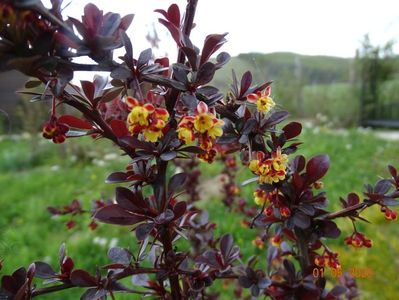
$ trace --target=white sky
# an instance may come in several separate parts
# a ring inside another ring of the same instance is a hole
[[[373,44],[382,44],[391,39],[399,39],[399,0],[393,0],[243,0],[199,0],[195,21],[198,25],[193,31],[191,36],[194,44],[201,48],[204,39],[207,34],[229,32],[228,41],[221,49],[233,55],[240,53],[255,52],[267,53],[280,51],[314,55],[328,55],[346,57],[353,57],[356,49],[360,44],[364,34],[369,33]],[[132,40],[135,54],[149,47],[145,37],[154,22],[161,40],[162,50],[157,51],[156,55],[162,55],[166,52],[173,58],[176,48],[169,40],[167,30],[157,22],[158,14],[152,11],[157,8],[166,9],[172,3],[177,3],[183,13],[185,8],[186,0],[94,0],[90,1],[82,0],[68,0],[72,3],[65,9],[66,14],[80,19],[85,3],[92,2],[105,12],[111,11],[122,14],[134,13],[135,17],[128,33]],[[399,44],[394,49],[399,51]]]

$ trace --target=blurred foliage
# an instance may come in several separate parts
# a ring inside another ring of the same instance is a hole
[[[307,107],[304,111],[304,117],[308,118],[312,118],[319,114],[320,114],[326,118],[325,123],[328,123],[332,126],[341,126],[348,127],[357,125],[359,120],[359,104],[358,95],[355,89],[348,83],[336,83],[338,84],[313,85],[305,86],[302,91],[302,96],[304,100],[304,107]]]

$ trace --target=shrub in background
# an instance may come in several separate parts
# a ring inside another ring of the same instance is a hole
[[[230,91],[225,96],[209,83],[218,69],[222,68],[230,56],[224,52],[219,53],[214,61],[209,58],[226,42],[225,34],[209,34],[199,49],[190,40],[197,0],[189,0],[183,17],[177,5],[172,5],[166,10],[155,10],[160,16],[159,22],[168,29],[178,48],[178,62],[170,64],[168,58],[154,58],[150,49],[134,54],[132,43],[125,32],[133,18],[133,14],[121,17],[117,14],[104,13],[91,3],[86,6],[81,20],[73,18],[64,19],[61,12],[61,1],[53,0],[51,9],[47,9],[38,1],[3,1],[0,5],[0,55],[6,68],[16,69],[37,79],[28,82],[26,88],[44,87],[42,92],[25,91],[37,101],[50,101],[52,109],[43,128],[43,137],[59,144],[70,138],[81,137],[110,140],[119,151],[131,159],[126,169],[113,172],[105,180],[117,185],[113,201],[96,201],[92,210],[86,211],[76,200],[61,208],[49,207],[51,214],[76,215],[88,213],[93,215],[92,229],[99,222],[125,227],[134,231],[138,247],[135,251],[118,247],[111,248],[108,253],[110,263],[94,271],[80,269],[66,253],[64,244],[60,247],[58,267],[39,261],[2,277],[1,296],[12,300],[28,299],[70,288],[82,288],[82,299],[104,299],[120,292],[165,299],[215,299],[219,294],[209,289],[215,281],[227,279],[234,284],[235,298],[267,296],[273,299],[351,299],[357,296],[356,283],[345,273],[337,286],[330,287],[323,276],[325,268],[340,271],[339,254],[328,246],[328,240],[338,238],[341,233],[334,220],[347,217],[353,224],[353,233],[343,241],[349,246],[370,248],[373,242],[356,228],[357,221],[366,221],[360,213],[371,206],[378,205],[388,221],[396,219],[396,212],[389,207],[399,204],[399,175],[394,167],[389,167],[391,178],[381,179],[374,185],[367,185],[363,197],[353,193],[341,199],[342,209],[331,213],[326,208],[327,201],[321,180],[329,168],[328,155],[318,155],[307,160],[301,155],[293,155],[301,143],[296,139],[301,133],[301,124],[293,122],[280,126],[289,114],[279,109],[271,96],[271,82],[253,84],[250,71],[238,79],[234,72]],[[261,234],[254,244],[260,247],[267,240],[266,267],[253,258],[243,261],[231,235],[213,236],[215,225],[208,220],[206,212],[196,208],[198,172],[193,173],[199,163],[212,163],[218,158],[224,162],[224,203],[252,217],[249,228],[258,227]],[[239,153],[240,160],[255,175],[242,184],[254,184],[254,201],[257,207],[249,207],[238,197],[234,171],[238,162],[232,153]],[[75,71],[108,71],[112,79],[110,83],[104,78],[95,76],[93,81],[81,81],[79,86],[70,83]],[[60,106],[72,107],[82,114],[78,117],[60,113]],[[73,62],[74,57],[88,56],[96,63],[84,64]],[[125,52],[118,62],[113,59],[113,50],[123,47]],[[190,245],[182,249],[174,247],[179,239],[186,239]],[[127,285],[124,278],[132,277],[132,285]],[[45,286],[37,286],[38,279],[44,279]],[[188,164],[176,167],[183,159]]]

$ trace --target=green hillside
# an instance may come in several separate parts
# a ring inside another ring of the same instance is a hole
[[[302,96],[302,91],[305,86],[311,85],[344,83],[348,83],[353,75],[353,71],[354,59],[325,56],[315,56],[303,55],[292,53],[279,52],[267,54],[253,53],[241,54],[236,57],[232,57],[231,61],[223,68],[216,73],[213,84],[223,91],[227,91],[229,87],[225,78],[231,78],[231,70],[234,69],[239,77],[246,71],[250,70],[254,78],[254,82],[263,82],[269,80],[273,80],[273,96],[279,104],[294,114],[304,116],[304,106]]]
[[[353,63],[353,59],[325,56],[315,56],[303,55],[292,53],[278,52],[268,54],[252,53],[240,54],[236,57],[232,57],[228,65],[217,73],[214,80],[214,84],[222,88],[222,82],[225,82],[226,75],[230,77],[231,69],[235,69],[237,73],[241,73],[247,70],[251,70],[256,80],[268,80],[281,81],[289,78],[299,80],[304,84],[320,84],[340,82],[348,82],[349,76]]]

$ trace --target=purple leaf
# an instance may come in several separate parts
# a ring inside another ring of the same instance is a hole
[[[378,181],[374,189],[374,192],[378,194],[383,194],[387,193],[392,186],[392,184],[390,180],[387,179],[383,179]]]
[[[135,232],[136,236],[139,241],[144,241],[153,229],[154,228],[154,224],[152,223],[143,223],[136,227]]]
[[[240,92],[239,97],[242,97],[246,92],[249,88],[252,82],[252,75],[250,71],[248,71],[244,73],[241,80],[240,88]]]
[[[95,277],[94,277],[86,271],[81,269],[80,269],[73,271],[71,274],[70,279],[72,283],[73,284],[79,287],[90,287],[97,286],[97,281]]]
[[[206,62],[205,64],[201,65],[197,74],[196,80],[195,83],[198,86],[203,85],[211,81],[212,80],[216,70],[215,65],[211,62]]]
[[[114,172],[109,175],[106,180],[106,183],[121,183],[129,181],[127,178],[128,178],[128,175],[126,173],[122,172]]]
[[[174,205],[173,210],[175,217],[173,218],[177,219],[184,215],[187,209],[187,203],[183,201],[179,202],[178,202]]]
[[[153,49],[149,48],[140,53],[137,63],[137,66],[139,69],[148,63],[152,56],[152,50]]]
[[[205,39],[204,45],[202,50],[201,57],[200,66],[201,66],[206,62],[209,60],[210,56],[220,48],[226,41],[224,37],[228,34],[226,33],[224,34],[214,34],[208,35]]]
[[[132,256],[130,252],[126,249],[118,247],[113,247],[109,249],[108,254],[109,259],[113,262],[127,266],[128,265],[129,265],[132,258]]]
[[[95,214],[94,217],[101,222],[110,224],[121,225],[133,225],[140,222],[145,220],[146,218],[142,216],[137,215],[130,213],[117,204],[112,204],[99,209]]]
[[[307,184],[311,184],[315,182],[324,176],[328,170],[330,162],[329,159],[328,155],[318,155],[309,160],[306,167]]]
[[[174,219],[174,214],[172,210],[168,209],[167,209],[155,218],[155,222],[158,224],[165,224],[169,222]]]
[[[302,130],[302,126],[300,123],[296,122],[290,122],[282,128],[282,129],[287,140],[291,139],[299,135],[301,135],[300,134]]]
[[[301,212],[296,212],[293,218],[293,220],[294,224],[298,227],[302,229],[306,229],[310,226],[311,222],[310,218],[308,216]]]
[[[82,88],[84,93],[88,100],[92,103],[94,98],[95,87],[94,86],[92,82],[88,81],[86,81],[82,80],[81,83]]]
[[[35,275],[35,276],[39,278],[46,279],[52,278],[56,276],[56,273],[49,264],[45,263],[46,262],[36,261],[38,262],[34,262],[36,268]]]
[[[186,182],[187,178],[187,173],[179,173],[172,176],[169,181],[168,188],[168,195],[171,196],[173,195],[175,191],[179,188],[182,188]]]

